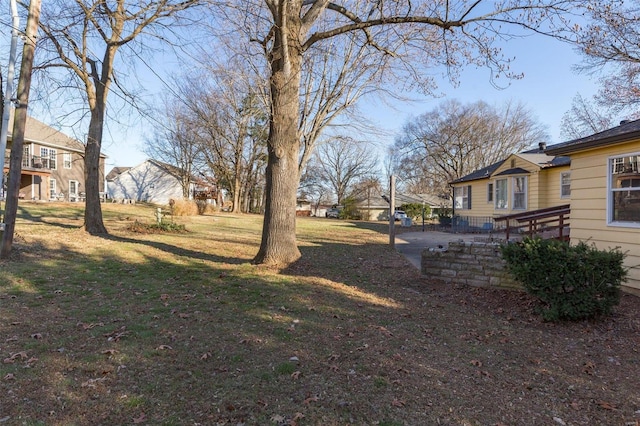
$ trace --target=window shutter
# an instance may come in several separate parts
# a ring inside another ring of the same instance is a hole
[[[472,207],[472,188],[470,184],[468,187],[468,204],[467,208],[470,210]]]

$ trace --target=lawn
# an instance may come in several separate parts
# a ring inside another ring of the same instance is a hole
[[[533,300],[520,292],[445,286],[422,275],[389,246],[384,224],[342,221],[320,218],[298,218],[298,239],[303,259],[282,271],[251,265],[260,243],[261,216],[221,213],[172,219],[186,228],[186,233],[141,233],[130,230],[135,222],[153,224],[155,209],[146,205],[103,204],[103,214],[110,236],[94,237],[82,232],[82,205],[21,203],[12,258],[0,264],[0,425],[621,425],[640,424],[640,298],[625,295],[612,318],[564,324],[543,323],[535,313]]]

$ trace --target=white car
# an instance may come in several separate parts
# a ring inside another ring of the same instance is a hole
[[[325,216],[328,218],[339,218],[340,210],[337,208],[330,208],[326,211]]]
[[[396,210],[394,216],[395,221],[399,221],[405,218],[407,218],[407,216],[405,212],[401,210]]]

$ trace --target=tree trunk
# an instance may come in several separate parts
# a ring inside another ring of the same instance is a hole
[[[85,164],[85,193],[86,197],[85,212],[85,230],[92,235],[99,235],[108,233],[104,225],[101,207],[101,202],[99,193],[100,173],[100,158],[103,124],[104,126],[104,104],[99,98],[94,109],[92,108],[84,160]]]
[[[300,140],[298,131],[299,109],[299,95],[302,53],[299,43],[300,19],[291,13],[287,18],[287,26],[276,31],[271,61],[271,73],[270,82],[272,106],[268,142],[268,161],[266,169],[266,201],[261,244],[259,251],[254,259],[254,263],[283,266],[293,262],[301,257],[296,242],[296,196],[299,183],[298,161],[300,146]],[[290,5],[292,11],[297,8]]]
[[[27,117],[27,108],[29,97],[36,38],[40,15],[41,0],[31,0],[29,7],[22,57],[22,61],[17,90],[18,105],[14,114],[14,125],[12,135],[12,146],[10,158],[10,173],[5,208],[5,227],[2,236],[0,247],[0,258],[7,259],[11,253],[15,228],[21,179],[21,166],[23,154],[24,137]],[[5,172],[1,169],[0,174]],[[0,152],[4,156],[5,152]]]
[[[241,211],[240,198],[241,200],[241,184],[240,177],[237,167],[234,175],[233,188],[233,204],[232,213],[240,213]]]

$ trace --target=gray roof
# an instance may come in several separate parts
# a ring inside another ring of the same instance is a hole
[[[587,149],[594,148],[604,147],[637,139],[640,139],[640,120],[634,120],[621,122],[619,126],[585,137],[557,144],[547,147],[546,152],[552,155],[558,155],[567,154]]]
[[[450,182],[451,184],[460,183],[481,179],[487,178],[504,163],[505,159],[495,163],[488,166],[475,171]]]
[[[538,149],[534,150],[526,151],[514,155],[539,166],[542,168],[556,167],[570,164],[570,158],[566,156],[553,156],[542,153]],[[450,184],[462,183],[477,180],[488,178],[507,160],[505,159],[476,171],[450,182]],[[507,173],[508,171],[501,172],[500,175],[519,173],[531,173],[521,168],[519,171]]]
[[[111,169],[111,171],[106,175],[105,179],[108,181],[112,181],[119,175],[131,169],[131,167],[115,167]]]
[[[530,174],[531,172],[525,169],[521,168],[517,167],[519,168],[511,168],[503,171],[497,174],[496,176],[516,175],[519,174]]]
[[[24,136],[25,142],[31,142],[55,148],[64,148],[71,151],[84,152],[85,148],[83,143],[47,125],[32,117],[27,116],[25,127],[25,134]],[[8,129],[8,138],[11,140],[14,122],[14,108],[11,108]],[[101,153],[102,158],[107,156]]]

